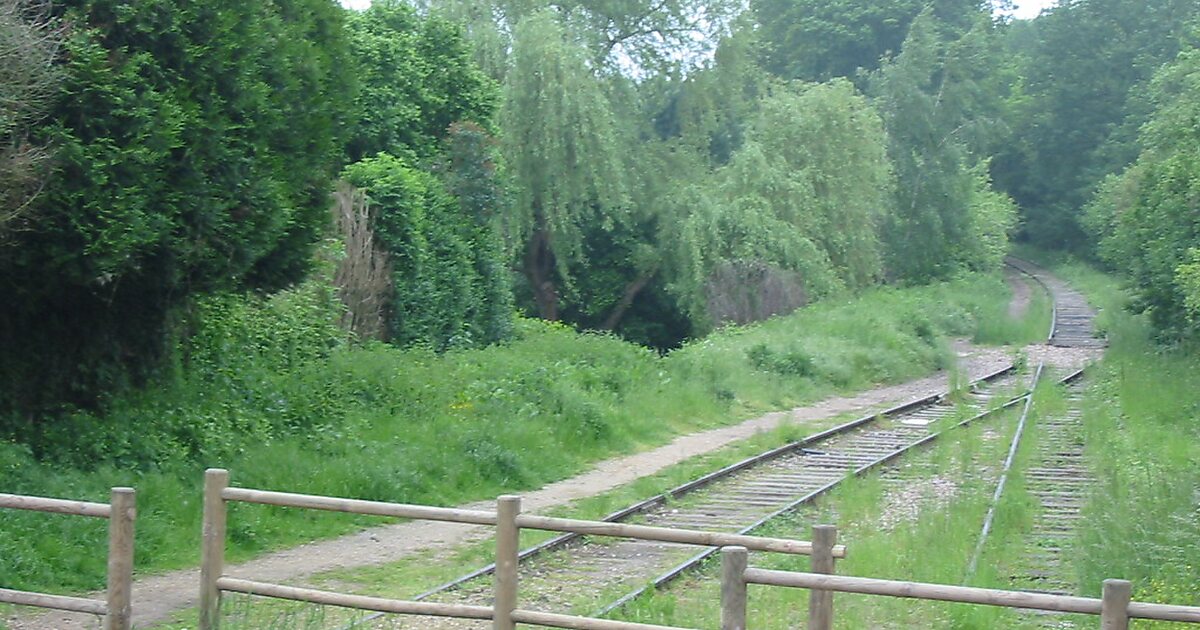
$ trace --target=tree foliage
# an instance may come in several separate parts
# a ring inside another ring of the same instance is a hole
[[[426,159],[437,153],[450,125],[464,120],[487,125],[494,111],[497,95],[496,87],[473,62],[470,49],[459,26],[438,17],[421,17],[407,4],[398,0],[379,0],[364,11],[352,13],[348,20],[348,32],[360,86],[355,102],[355,116],[347,146],[347,157],[352,161],[384,152],[400,155],[407,152]]]
[[[1079,222],[1080,212],[1104,177],[1121,171],[1138,156],[1137,133],[1153,108],[1146,96],[1148,83],[1156,70],[1178,54],[1189,23],[1200,15],[1200,5],[1192,0],[1077,0],[1060,3],[1025,28],[1014,31],[1011,54],[1018,64],[1021,79],[1013,97],[1010,120],[1015,134],[992,166],[998,185],[1011,194],[1023,209],[1024,237],[1046,247],[1068,247],[1082,252],[1089,249]]]
[[[792,308],[843,288],[859,288],[874,282],[881,274],[879,223],[890,201],[891,179],[882,127],[877,115],[847,81],[805,86],[798,90],[782,86],[765,98],[750,130],[748,140],[716,174],[710,187],[685,186],[679,193],[679,233],[663,239],[676,245],[676,277],[671,287],[695,321],[707,326],[726,319],[748,321]],[[755,303],[755,292],[764,298]]]
[[[598,67],[634,69],[640,74],[651,75],[694,64],[707,55],[740,8],[740,3],[729,0],[490,0],[486,2],[471,0],[425,0],[424,4],[434,13],[464,24],[476,48],[476,60],[493,78],[502,79],[511,65],[504,62],[513,46],[519,23],[540,12],[554,13],[576,33],[590,63]]]
[[[147,373],[165,349],[167,325],[176,309],[195,293],[227,289],[279,287],[302,276],[318,229],[326,220],[330,177],[338,147],[335,138],[350,90],[341,9],[327,0],[281,0],[267,6],[223,0],[116,3],[105,0],[74,0],[62,3],[64,19],[73,25],[61,58],[62,93],[36,137],[56,147],[56,169],[38,202],[37,219],[14,237],[14,246],[0,251],[0,289],[7,297],[0,311],[0,346],[5,349],[0,409],[37,409],[63,402],[93,403],[101,389]]]
[[[752,0],[751,6],[760,25],[765,68],[783,78],[821,81],[836,77],[854,78],[859,72],[876,70],[884,58],[900,53],[912,23],[926,7],[943,23],[956,25],[963,30],[969,29],[986,3],[975,0],[941,0],[931,3],[924,0],[907,0],[884,2],[869,0]]]
[[[1200,303],[1200,258],[1196,257],[1200,246],[1200,49],[1191,48],[1158,73],[1149,87],[1155,111],[1139,136],[1142,152],[1135,164],[1120,176],[1108,179],[1087,212],[1087,225],[1100,240],[1099,253],[1112,265],[1128,272],[1138,294],[1138,307],[1149,312],[1156,325],[1170,335],[1197,334],[1200,330],[1197,308]]]
[[[973,216],[973,212],[999,211],[1010,206],[981,193],[988,183],[971,170],[981,158],[974,148],[982,144],[993,95],[980,88],[989,73],[989,23],[982,16],[966,34],[942,22],[929,10],[916,19],[900,53],[872,77],[871,88],[889,134],[889,152],[898,180],[893,213],[886,220],[884,234],[888,249],[887,264],[890,273],[901,280],[922,281],[945,277],[959,269],[987,259],[974,254],[980,229],[976,220],[1004,225],[1008,220]]]
[[[585,262],[584,233],[592,224],[607,229],[619,220],[628,198],[618,136],[609,101],[587,62],[585,52],[551,11],[541,11],[520,22],[515,33],[511,67],[504,88],[504,101],[500,114],[503,153],[514,183],[513,203],[504,221],[505,234],[522,259],[522,271],[542,317],[557,320],[561,287],[571,282],[573,267]]]

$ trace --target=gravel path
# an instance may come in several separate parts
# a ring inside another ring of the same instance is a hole
[[[731,426],[682,436],[663,446],[648,451],[603,461],[590,471],[523,495],[523,509],[535,512],[608,491],[675,464],[786,423],[806,425],[852,411],[865,411],[943,391],[947,386],[947,374],[942,374],[894,386],[881,387],[852,396],[834,397],[807,407],[767,414]],[[226,569],[228,575],[272,582],[294,581],[325,571],[390,563],[415,553],[451,547],[490,536],[490,527],[415,521],[376,528],[267,555]],[[198,570],[182,570],[135,580],[133,604],[135,626],[144,627],[169,620],[172,613],[197,605]],[[5,620],[13,630],[68,630],[100,628],[97,617],[67,613],[51,612],[34,615],[16,615]],[[961,372],[973,379],[1006,366],[1011,360],[1009,351],[1001,348],[975,348],[963,343],[956,344]],[[487,510],[494,504],[490,501],[460,506]]]

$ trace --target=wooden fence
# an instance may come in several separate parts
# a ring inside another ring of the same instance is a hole
[[[722,548],[722,609],[721,630],[744,630],[747,626],[746,614],[747,584],[754,584],[809,589],[826,595],[820,611],[810,611],[807,630],[829,630],[832,626],[833,609],[832,592],[840,592],[954,602],[1101,616],[1101,630],[1128,630],[1130,618],[1200,623],[1200,607],[1179,606],[1131,601],[1131,583],[1124,580],[1104,580],[1102,599],[934,584],[832,575],[825,573],[786,572],[747,567],[747,549],[742,547]]]
[[[748,549],[807,555],[832,568],[833,559],[845,557],[845,548],[835,544],[835,536],[826,536],[812,542],[608,522],[549,517],[521,513],[519,496],[503,496],[498,498],[495,512],[367,501],[230,487],[228,471],[210,468],[205,476],[199,630],[216,630],[219,625],[221,592],[232,592],[383,612],[491,620],[495,630],[512,630],[516,623],[583,630],[683,630],[654,625],[607,620],[519,609],[517,572],[520,529],[531,529],[719,547],[733,545]],[[232,501],[402,518],[495,526],[496,530],[496,552],[493,606],[484,606],[385,599],[286,586],[223,576],[227,506]]]
[[[105,617],[104,630],[129,630],[131,626],[131,595],[136,509],[135,491],[131,488],[116,487],[111,490],[110,503],[106,504],[9,494],[0,494],[0,508],[14,509],[102,518],[109,519],[109,538],[106,597],[104,601],[0,588],[0,602],[98,615]]]

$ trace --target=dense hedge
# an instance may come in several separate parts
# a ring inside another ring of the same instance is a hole
[[[56,168],[28,225],[0,250],[0,349],[0,414],[26,413],[32,417],[62,405],[94,405],[103,391],[146,378],[169,347],[168,330],[179,307],[196,293],[239,288],[274,289],[301,278],[311,258],[311,245],[325,218],[330,181],[340,147],[336,139],[351,93],[342,9],[328,0],[279,0],[268,5],[227,0],[172,0],[131,3],[108,0],[72,0],[62,3],[62,18],[72,27],[61,58],[65,87],[40,135],[56,148]]]

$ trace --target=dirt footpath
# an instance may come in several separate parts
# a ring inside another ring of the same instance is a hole
[[[944,391],[947,387],[947,374],[942,374],[898,385],[878,388],[855,395],[831,398],[810,406],[767,414],[735,425],[682,436],[663,446],[648,451],[603,461],[590,471],[523,494],[523,510],[535,512],[608,491],[688,459],[786,423],[805,425],[851,411],[866,411]],[[370,529],[332,540],[318,542],[267,555],[239,565],[227,567],[227,575],[270,582],[293,581],[326,571],[394,562],[413,553],[450,547],[491,535],[491,527],[415,521]],[[169,620],[172,613],[197,605],[199,570],[183,570],[135,580],[133,602],[135,627],[144,627]],[[100,628],[99,620],[93,616],[54,612],[32,616],[14,616],[5,620],[13,630],[65,630]],[[1010,352],[1002,348],[977,348],[958,343],[957,349],[961,373],[975,379],[1010,364]],[[459,507],[489,510],[494,504],[490,500]]]

